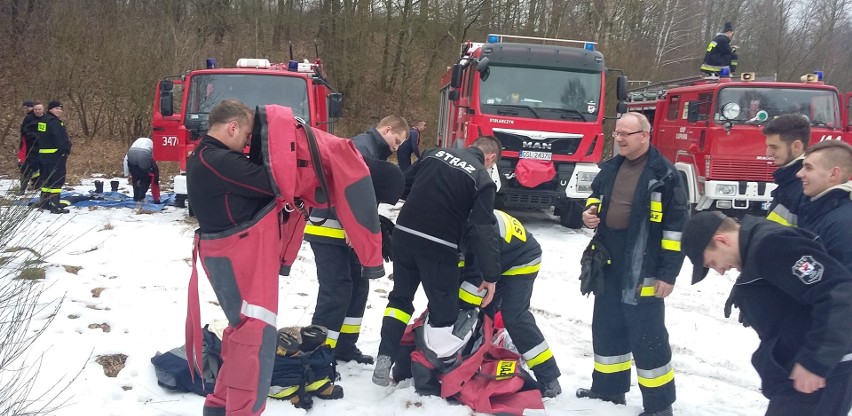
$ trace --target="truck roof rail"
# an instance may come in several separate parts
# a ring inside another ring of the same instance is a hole
[[[558,42],[563,43],[578,44],[587,49],[586,45],[597,45],[597,42],[593,42],[580,40],[573,40],[553,38],[514,35],[496,34],[489,34],[487,38],[489,43],[501,43],[505,39],[511,39],[532,40],[546,42]]]

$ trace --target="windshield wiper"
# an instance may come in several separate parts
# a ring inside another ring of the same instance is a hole
[[[507,104],[503,104],[502,107],[519,108],[528,110],[537,118],[541,118],[539,114],[531,107],[526,105]]]
[[[547,107],[546,110],[555,112],[559,112],[563,113],[562,118],[567,118],[564,116],[571,115],[576,116],[571,118],[587,121],[585,117],[582,113],[578,111],[573,109],[561,108],[553,108]]]

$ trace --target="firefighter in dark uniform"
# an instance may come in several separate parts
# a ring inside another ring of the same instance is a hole
[[[38,133],[37,140],[39,144],[40,175],[43,179],[41,198],[43,207],[55,214],[69,213],[68,209],[63,208],[60,201],[60,193],[65,182],[67,158],[71,151],[72,146],[64,124],[61,119],[63,113],[62,104],[58,101],[51,101],[48,105],[48,112],[41,120],[36,123],[36,129]]]
[[[40,102],[24,101],[23,106],[26,112],[20,128],[21,138],[18,159],[21,174],[18,194],[22,195],[26,192],[29,182],[32,181],[37,188],[40,183],[40,167],[37,139],[38,134],[37,129],[37,123],[44,115],[44,106]]]
[[[766,218],[783,225],[796,226],[799,207],[803,201],[802,182],[796,175],[801,170],[804,153],[808,146],[810,137],[810,123],[807,118],[799,114],[786,114],[773,119],[761,130],[766,137],[766,154],[773,158],[775,165],[779,167],[773,174],[774,181],[777,186],[772,192],[772,199]]]
[[[613,134],[619,155],[601,165],[601,170],[592,184],[592,193],[587,202],[588,209],[583,213],[584,224],[590,228],[597,228],[597,235],[610,254],[612,263],[604,268],[604,292],[596,295],[592,326],[594,357],[593,383],[590,389],[579,389],[576,394],[580,399],[586,397],[623,404],[630,385],[630,368],[634,357],[645,410],[641,416],[663,416],[672,414],[671,405],[675,400],[674,371],[671,364],[671,353],[666,326],[664,298],[670,294],[683,262],[683,255],[680,251],[680,232],[688,214],[685,190],[679,174],[650,142],[650,124],[642,114],[631,112],[623,115],[617,122]]]
[[[700,68],[701,71],[711,75],[718,75],[723,67],[729,67],[731,73],[736,73],[737,60],[736,47],[731,45],[731,41],[734,35],[734,29],[731,22],[726,22],[721,32],[716,35],[707,46],[704,61]]]
[[[370,283],[361,276],[361,265],[354,251],[347,244],[344,231],[333,210],[315,209],[310,212],[311,221],[327,220],[321,225],[308,224],[305,229],[305,240],[309,242],[314,253],[319,289],[312,324],[324,326],[329,330],[326,342],[332,349],[336,360],[346,362],[353,361],[364,364],[373,364],[373,357],[362,353],[356,344],[359,337],[362,319],[366,306]],[[384,161],[396,150],[407,134],[407,122],[401,117],[391,115],[382,119],[376,127],[354,137],[352,141],[365,160]],[[379,202],[394,204],[398,201],[402,186],[401,171],[393,165],[393,170],[375,163],[379,172],[374,177],[374,186]]]
[[[693,263],[693,283],[703,280],[710,267],[721,274],[732,268],[741,270],[736,282],[736,301],[747,320],[760,337],[760,345],[752,356],[752,363],[761,378],[761,391],[769,400],[766,416],[816,415],[823,416],[847,416],[852,406],[852,318],[852,273],[830,256],[812,233],[795,227],[785,227],[762,218],[745,216],[740,224],[716,212],[703,212],[692,217],[683,229],[683,250]]]
[[[554,397],[562,393],[558,378],[561,374],[554,357],[529,308],[535,280],[541,265],[542,257],[542,250],[540,245],[519,220],[500,210],[495,210],[494,215],[497,221],[500,239],[500,257],[501,277],[497,284],[493,300],[484,311],[493,317],[497,310],[501,311],[502,318],[506,329],[525,362],[534,373],[544,397]],[[474,261],[463,261],[462,282],[459,291],[460,302],[475,307],[480,307],[484,294],[477,289],[483,278]]]
[[[483,307],[487,306],[493,296],[496,282],[500,276],[499,244],[493,209],[496,185],[487,172],[501,157],[501,144],[493,136],[481,136],[467,149],[433,149],[424,153],[422,159],[406,171],[405,204],[400,211],[393,234],[394,286],[389,296],[382,324],[380,345],[372,380],[376,385],[387,386],[390,382],[390,371],[402,337],[414,311],[413,300],[421,281],[428,300],[429,314],[423,326],[424,337],[427,341],[425,347],[440,360],[451,360],[472,335],[466,325],[455,325],[460,316],[458,293],[460,277],[458,266],[460,243],[464,234],[467,249],[473,251],[484,280],[478,289],[487,291],[482,303]]]

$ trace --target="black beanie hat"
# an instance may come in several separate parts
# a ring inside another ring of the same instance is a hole
[[[389,162],[380,160],[364,158],[369,169],[377,202],[379,203],[396,204],[402,195],[405,181],[403,174],[399,167]]]
[[[22,104],[22,107],[32,107],[34,106],[34,102],[31,100],[24,100]]]
[[[47,110],[49,111],[54,108],[58,107],[62,107],[62,105],[59,101],[53,100],[48,103]]]
[[[725,22],[724,25],[722,32],[724,33],[729,32],[733,32],[734,30],[732,22]]]

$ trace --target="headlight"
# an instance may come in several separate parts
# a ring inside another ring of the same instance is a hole
[[[720,184],[716,186],[716,192],[718,195],[722,195],[731,196],[735,195],[737,190],[737,186],[736,185],[726,184]]]

